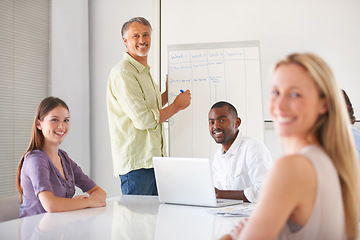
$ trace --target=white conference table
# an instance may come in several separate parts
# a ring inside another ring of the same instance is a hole
[[[227,217],[215,215],[209,212],[209,208],[168,204],[160,204],[157,196],[119,196],[119,197],[108,199],[106,207],[98,208],[91,208],[73,211],[58,213],[46,213],[0,223],[0,240],[6,240],[55,239],[83,239],[90,240],[94,239],[107,240],[115,240],[125,239],[138,240],[154,239],[158,240],[167,239],[200,239],[204,240],[211,239],[217,239],[232,229],[238,221],[242,220],[244,217]],[[242,206],[248,206],[248,203],[235,206],[238,208]]]

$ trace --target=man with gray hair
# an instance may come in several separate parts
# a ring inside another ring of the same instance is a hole
[[[152,157],[157,156],[166,156],[163,122],[179,111],[184,109],[190,105],[191,95],[189,90],[179,94],[176,98],[173,103],[164,108],[162,107],[168,102],[167,83],[165,92],[161,94],[150,73],[150,68],[147,63],[147,59],[151,44],[151,35],[152,29],[150,24],[144,17],[135,17],[126,22],[121,29],[122,38],[127,50],[122,60],[113,67],[110,73],[108,81],[106,97],[114,172],[115,176],[120,176],[121,184],[121,190],[123,195],[157,195],[157,191],[153,167]]]

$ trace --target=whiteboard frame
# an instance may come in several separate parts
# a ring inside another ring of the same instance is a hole
[[[201,43],[187,44],[173,44],[167,46],[167,72],[170,72],[169,56],[170,52],[177,51],[207,50],[209,49],[242,48],[254,47],[258,48],[258,54],[259,72],[258,81],[253,81],[249,82],[249,79],[245,79],[246,91],[245,90],[246,106],[246,116],[239,114],[239,116],[242,120],[242,125],[240,128],[244,135],[250,136],[262,142],[264,141],[264,122],[263,101],[261,73],[261,64],[260,41],[256,40],[252,41],[242,41]],[[171,140],[172,138],[171,133],[171,123],[168,124],[168,151],[170,156],[173,156],[171,149],[172,147]],[[208,134],[211,144],[211,152],[209,157],[212,158],[215,152],[220,147]],[[201,156],[191,155],[191,157],[205,157]],[[255,91],[259,94],[251,94]],[[169,98],[169,104],[171,104],[170,97]],[[204,139],[204,141],[208,141],[208,139]],[[257,106],[254,109],[254,104]],[[184,157],[176,155],[174,156]],[[237,109],[240,113],[239,109]]]

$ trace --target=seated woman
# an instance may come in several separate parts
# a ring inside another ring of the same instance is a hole
[[[268,175],[255,210],[248,220],[240,224],[222,239],[296,239],[356,239],[358,232],[358,217],[359,197],[357,155],[352,136],[343,96],[334,79],[330,69],[322,59],[311,53],[292,54],[276,64],[274,71],[269,108],[277,132],[284,142],[286,155],[277,160]]]
[[[67,134],[69,130],[70,119],[68,106],[61,99],[52,97],[46,97],[40,104],[37,109],[32,128],[31,140],[28,148],[19,163],[17,173],[17,187],[21,197],[20,217],[24,217],[47,212],[56,212],[67,211],[91,207],[101,207],[106,205],[106,193],[89,178],[74,161],[72,161],[65,151],[59,149],[59,146]],[[76,185],[78,187],[88,194],[74,197]]]

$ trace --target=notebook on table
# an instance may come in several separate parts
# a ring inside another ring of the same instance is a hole
[[[188,205],[212,207],[221,207],[231,205],[239,204],[243,202],[242,200],[224,199],[216,199],[215,189],[213,185],[212,175],[210,163],[210,160],[205,158],[185,158],[163,157],[153,157],[154,169],[160,203],[167,203]]]

